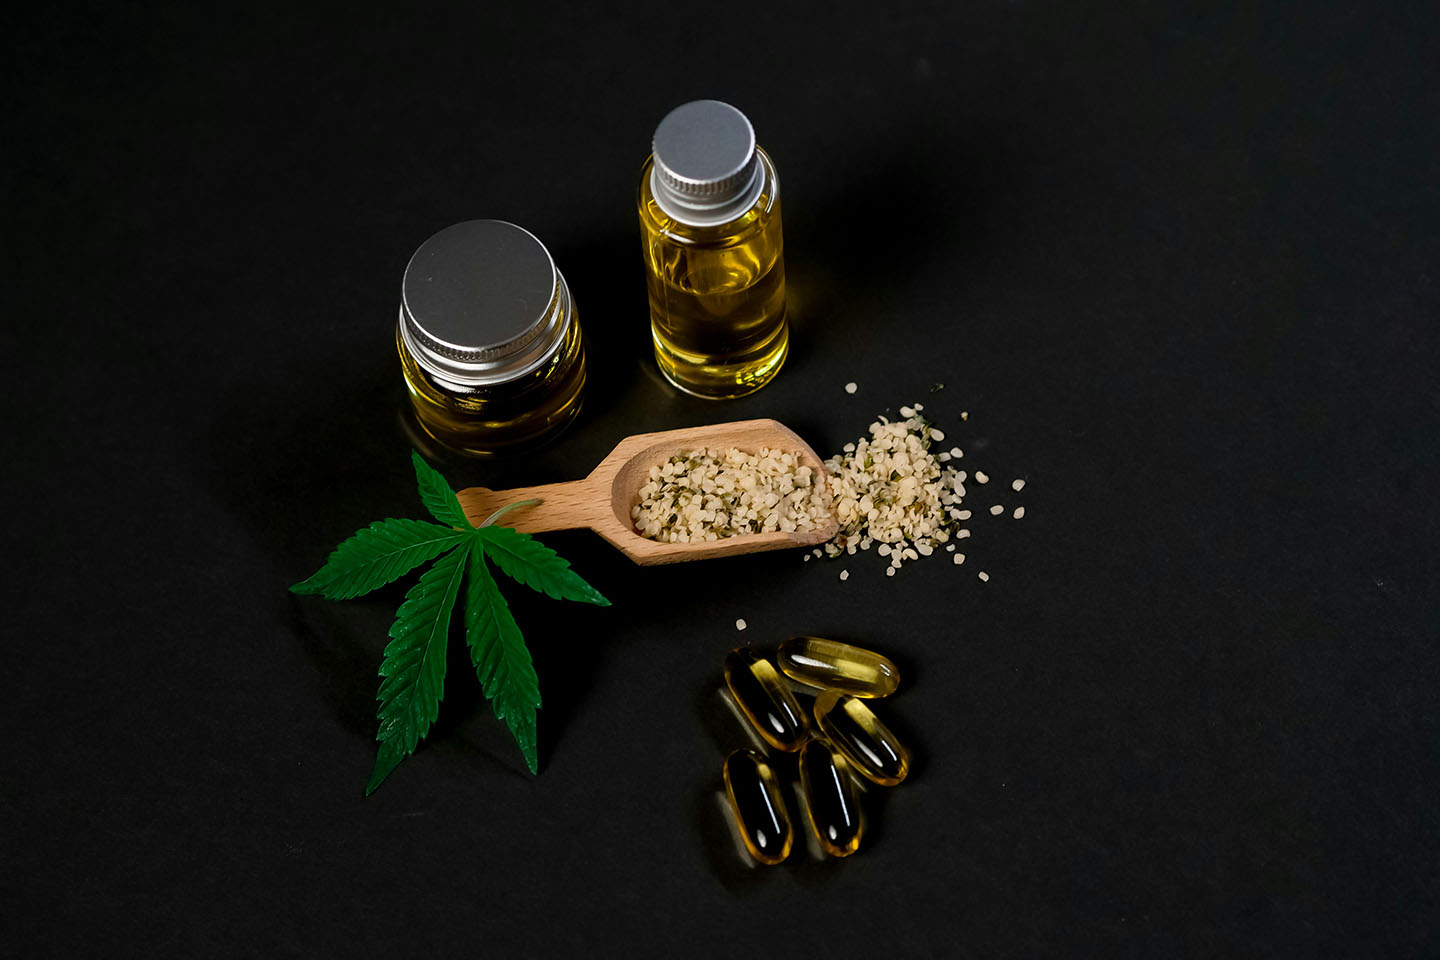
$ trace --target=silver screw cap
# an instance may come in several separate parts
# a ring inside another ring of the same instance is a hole
[[[547,250],[535,236],[515,224],[496,220],[473,220],[452,225],[433,235],[416,250],[404,272],[400,318],[401,333],[414,359],[442,376],[472,384],[504,382],[538,366],[563,333],[569,311],[552,309],[556,297],[569,293]]]
[[[676,220],[689,225],[710,226],[732,221],[754,205],[761,192],[763,179],[753,128],[743,113],[731,105],[715,100],[698,100],[676,107],[658,124],[652,141],[653,163],[650,188],[662,210]]]

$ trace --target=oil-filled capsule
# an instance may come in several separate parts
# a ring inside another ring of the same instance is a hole
[[[858,697],[875,698],[888,696],[898,688],[899,674],[893,663],[886,657],[861,647],[813,636],[797,636],[782,642],[778,650],[777,661],[782,671],[797,682],[838,691]]]
[[[811,738],[801,750],[798,762],[807,817],[811,828],[823,849],[832,856],[845,857],[859,849],[863,827],[854,782],[850,775],[846,759],[824,739]]]
[[[904,781],[909,769],[909,753],[863,701],[831,690],[820,694],[814,705],[815,717],[821,732],[835,744],[859,773],[878,784],[892,786]]]
[[[793,842],[793,828],[781,794],[778,778],[770,764],[753,750],[736,750],[729,754],[724,763],[723,774],[729,806],[747,850],[758,862],[769,865],[778,864],[788,856]]]
[[[799,748],[809,732],[809,720],[773,665],[751,651],[741,648],[730,651],[724,662],[724,676],[728,687],[738,706],[765,741],[777,750],[792,752]]]

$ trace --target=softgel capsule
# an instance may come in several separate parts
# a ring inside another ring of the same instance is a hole
[[[847,857],[860,849],[865,823],[859,800],[861,781],[890,786],[898,784],[910,774],[910,754],[863,700],[887,696],[898,688],[899,674],[889,658],[858,646],[801,635],[781,643],[776,664],[747,648],[732,650],[724,661],[724,678],[741,715],[767,745],[767,750],[735,750],[725,758],[724,776],[728,806],[751,858],[767,866],[782,862],[791,851],[792,818],[781,786],[790,784],[818,847],[829,857]],[[783,677],[821,690],[807,714]]]

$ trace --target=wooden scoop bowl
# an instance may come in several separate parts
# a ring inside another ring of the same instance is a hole
[[[535,533],[582,528],[592,529],[639,565],[652,565],[819,544],[836,535],[839,525],[832,514],[809,531],[751,534],[700,542],[668,543],[647,539],[635,531],[631,515],[651,467],[664,464],[677,453],[705,448],[738,449],[752,454],[765,448],[798,455],[800,462],[811,467],[817,484],[824,486],[828,476],[820,457],[791,430],[775,420],[761,419],[629,436],[624,440],[583,480],[496,491],[477,486],[458,491],[457,497],[468,519],[477,525],[504,506],[534,498],[541,502],[517,508],[504,516],[502,523],[521,532]]]

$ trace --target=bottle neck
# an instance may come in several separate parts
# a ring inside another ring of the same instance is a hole
[[[691,226],[706,227],[722,225],[738,218],[755,205],[765,187],[765,171],[757,148],[751,155],[741,173],[722,184],[695,183],[678,176],[666,168],[658,156],[653,158],[650,175],[650,190],[662,211],[677,222]]]

